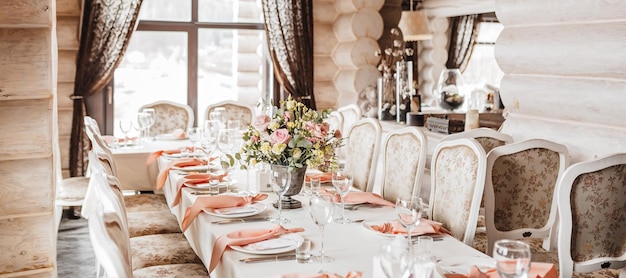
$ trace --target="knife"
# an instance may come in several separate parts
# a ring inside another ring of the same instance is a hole
[[[265,217],[261,217],[263,218],[256,218],[236,219],[231,219],[221,220],[210,222],[213,224],[222,224],[241,223],[256,222],[263,221],[267,221],[269,220]]]
[[[293,254],[291,255],[281,255],[265,257],[244,258],[239,259],[240,262],[245,263],[252,263],[265,262],[280,261],[295,260],[297,255]]]

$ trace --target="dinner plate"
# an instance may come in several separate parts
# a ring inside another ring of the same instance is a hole
[[[238,207],[218,209],[204,208],[203,211],[209,214],[220,217],[225,218],[239,218],[251,216],[256,215],[261,213],[267,208],[265,203],[258,202],[256,203]]]
[[[184,167],[172,166],[172,168],[170,169],[177,170],[191,172],[196,172],[201,171],[206,172],[209,166],[207,165],[198,165],[196,166],[190,166]]]
[[[296,249],[296,247],[300,245],[303,240],[303,236],[293,233],[281,235],[280,237],[267,240],[242,246],[230,246],[233,250],[245,253],[262,255],[277,254],[291,251]]]
[[[190,183],[185,183],[186,186],[191,188],[200,189],[207,189],[210,187],[210,183],[206,182],[208,183],[200,183],[196,184]],[[233,185],[237,183],[237,180],[233,179],[234,180],[231,180],[230,184],[227,184],[227,181],[223,181],[218,183],[219,188],[220,187],[224,187],[228,185]]]
[[[158,140],[168,141],[173,140],[183,140],[187,138],[181,138],[176,136],[176,137],[172,134],[159,134],[155,136],[155,139]]]
[[[472,256],[460,256],[456,257],[448,257],[441,260],[435,264],[436,271],[441,275],[457,273],[458,274],[467,274],[472,266],[477,266],[482,272],[486,272],[490,269],[495,268],[496,263],[493,258]]]

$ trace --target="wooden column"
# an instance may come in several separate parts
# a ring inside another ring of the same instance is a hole
[[[0,2],[0,87],[0,178],[0,240],[0,276],[56,277],[56,238],[54,210],[55,189],[58,165],[58,157],[56,89],[57,71],[56,11],[55,2],[51,0],[6,0]]]

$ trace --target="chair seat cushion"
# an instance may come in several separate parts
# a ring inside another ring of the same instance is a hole
[[[170,211],[166,203],[164,195],[160,194],[141,194],[137,195],[132,195],[124,196],[124,201],[127,212],[150,211]]]
[[[181,230],[177,220],[173,214],[160,211],[141,211],[139,212],[131,212],[127,213],[127,217],[130,237],[134,237],[141,236],[158,234],[181,233]]]
[[[151,235],[136,237],[130,239],[131,247],[131,252],[133,271],[142,268],[160,265],[197,263],[201,264],[200,260],[193,251],[186,238],[180,233],[166,234]]]
[[[155,266],[144,268],[138,269],[133,272],[133,278],[147,278],[170,277],[209,277],[206,267],[202,264],[174,264],[172,265],[165,265]]]
[[[89,183],[90,178],[84,177],[72,177],[70,178],[63,179],[57,194],[57,199],[62,201],[71,202],[82,201],[85,197]]]

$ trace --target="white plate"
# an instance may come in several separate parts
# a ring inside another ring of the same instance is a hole
[[[203,183],[193,184],[185,183],[186,186],[191,188],[200,189],[206,189],[210,187],[210,183]],[[218,185],[220,187],[224,187],[229,184],[225,181],[221,182],[219,182]],[[231,185],[232,185],[236,184],[237,180],[233,179],[230,184]]]
[[[245,253],[254,254],[264,255],[273,254],[277,254],[291,251],[296,249],[300,244],[303,240],[302,236],[294,233],[290,233],[281,236],[277,238],[271,239],[264,241],[243,246],[230,246],[233,250]],[[277,243],[280,247],[268,249],[256,249],[254,248],[270,243]],[[285,243],[281,244],[278,243]]]
[[[157,140],[162,140],[166,141],[173,140],[183,140],[187,138],[174,137],[174,135],[170,134],[159,134],[155,136],[156,141]]]
[[[239,218],[251,216],[259,214],[266,209],[266,203],[256,202],[258,203],[251,204],[241,207],[221,209],[204,208],[203,211],[209,214],[220,217],[225,218]]]
[[[208,166],[206,165],[196,165],[198,166],[194,166],[180,167],[174,166],[170,169],[177,170],[190,172],[194,171],[193,172],[201,171],[206,172],[208,168]]]
[[[495,268],[495,259],[486,257],[466,256],[460,256],[458,257],[448,257],[443,259],[436,263],[435,268],[438,273],[443,276],[450,273],[467,274],[472,266],[477,266],[482,272],[486,272],[490,269]]]

